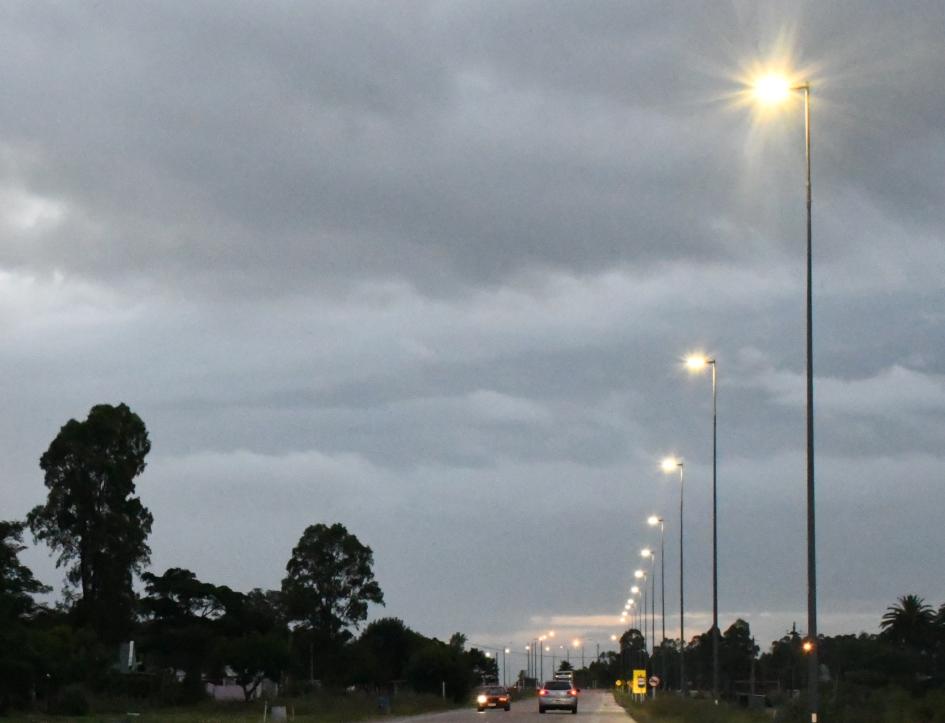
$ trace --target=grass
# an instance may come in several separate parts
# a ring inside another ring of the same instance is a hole
[[[639,723],[771,723],[771,716],[763,712],[749,711],[723,704],[717,706],[708,700],[684,699],[670,696],[666,696],[642,703],[633,702],[629,696],[623,693],[616,693],[615,698],[634,718]]]
[[[0,719],[20,723],[65,723],[73,721],[84,723],[259,723],[263,720],[264,703],[260,702],[207,702],[188,707],[164,708],[149,708],[139,702],[121,704],[117,701],[101,701],[95,708],[102,711],[85,716],[55,716],[39,713],[27,713]],[[370,696],[337,696],[325,694],[317,696],[275,701],[274,705],[285,705],[290,714],[294,711],[294,720],[300,723],[347,723],[385,717],[378,709],[376,697]],[[450,701],[444,701],[437,697],[402,693],[392,699],[390,717],[448,710],[457,707]],[[128,716],[129,711],[138,715]]]

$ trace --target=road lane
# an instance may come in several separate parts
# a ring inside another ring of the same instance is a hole
[[[373,723],[497,723],[529,721],[536,723],[552,723],[559,716],[566,720],[580,721],[586,723],[633,723],[633,719],[620,707],[614,701],[611,691],[585,690],[580,693],[577,717],[567,711],[548,711],[543,715],[538,713],[537,699],[531,698],[513,703],[509,712],[502,710],[489,710],[479,714],[473,707],[435,714],[429,714],[411,717],[379,718]]]

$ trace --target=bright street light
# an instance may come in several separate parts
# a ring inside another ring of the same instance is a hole
[[[786,77],[779,74],[771,73],[760,77],[755,80],[752,86],[753,94],[762,104],[769,105],[774,105],[783,102],[788,98],[792,88],[791,81]]]
[[[686,358],[687,367],[693,372],[699,372],[711,366],[712,398],[712,435],[713,439],[712,450],[712,578],[713,600],[713,619],[711,631],[712,639],[712,687],[713,699],[717,705],[719,698],[719,640],[720,636],[718,624],[718,552],[717,497],[717,385],[716,380],[717,364],[715,358],[711,358],[703,354],[694,354]]]
[[[771,74],[758,78],[752,85],[755,97],[761,102],[769,105],[787,100],[793,91],[803,91],[804,97],[806,179],[806,358],[807,491],[807,551],[808,625],[807,636],[812,646],[808,663],[808,694],[810,718],[812,723],[816,723],[818,715],[818,690],[819,668],[817,645],[817,607],[815,510],[814,440],[813,350],[812,275],[812,204],[811,163],[811,87],[809,82],[795,83],[782,76]]]
[[[642,570],[639,569],[634,571],[634,576],[636,579],[640,579],[644,578],[645,574],[646,573]]]
[[[677,459],[673,457],[667,457],[662,460],[661,465],[662,470],[667,473],[674,471],[681,463]]]

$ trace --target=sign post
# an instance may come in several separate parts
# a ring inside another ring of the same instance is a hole
[[[651,688],[652,692],[652,698],[655,699],[656,697],[656,691],[662,681],[659,677],[654,675],[649,678],[648,683]]]

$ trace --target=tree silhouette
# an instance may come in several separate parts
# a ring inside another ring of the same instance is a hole
[[[896,605],[889,606],[882,618],[881,627],[883,636],[895,643],[919,650],[929,648],[933,642],[934,632],[934,625],[936,617],[934,609],[929,605],[925,603],[924,599],[914,594],[910,594],[899,597]]]
[[[364,545],[339,522],[330,527],[320,524],[309,526],[304,532],[286,566],[287,575],[281,582],[289,621],[298,621],[325,639],[342,642],[350,638],[349,626],[355,627],[367,617],[368,603],[383,604],[383,594],[373,575],[373,554],[371,548]]]
[[[80,623],[89,624],[107,641],[118,641],[130,630],[135,599],[132,586],[134,573],[140,574],[149,561],[150,551],[146,541],[151,529],[152,515],[136,496],[134,480],[143,471],[150,444],[144,422],[124,404],[94,406],[85,421],[68,420],[40,460],[48,493],[46,504],[35,507],[28,515],[28,524],[35,538],[44,541],[59,554],[57,566],[68,565],[67,580],[82,590],[76,608]]]

